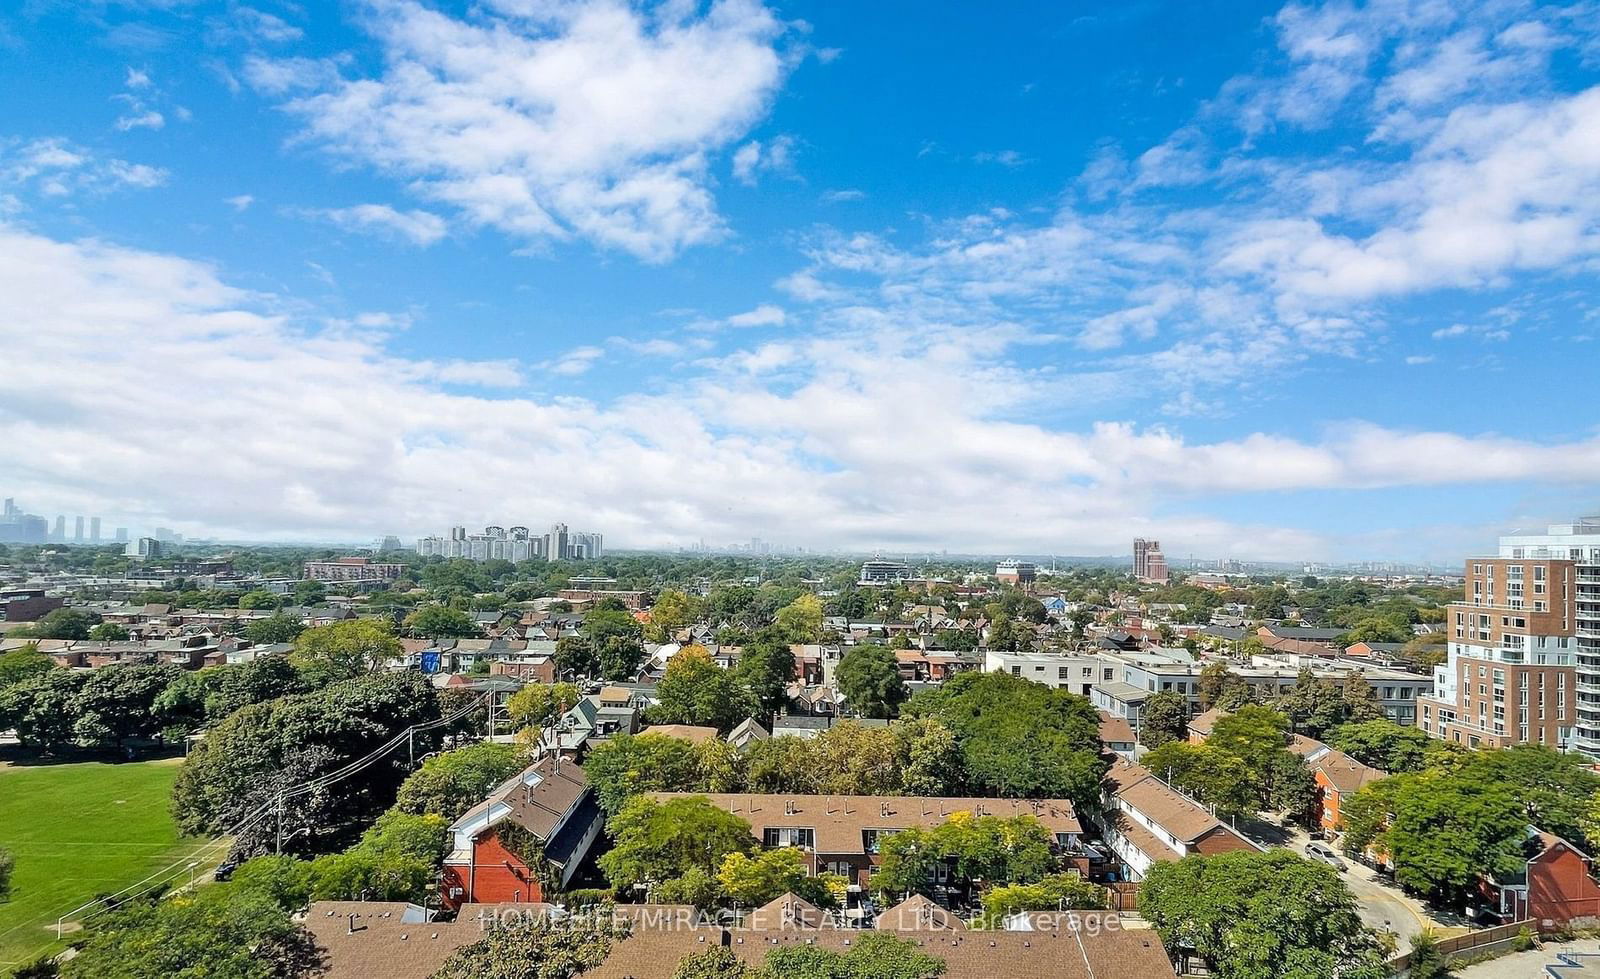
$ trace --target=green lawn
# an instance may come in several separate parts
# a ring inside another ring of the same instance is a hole
[[[0,845],[10,849],[17,860],[9,901],[0,902],[0,975],[54,947],[56,918],[101,894],[117,891],[167,866],[199,846],[198,841],[182,839],[169,813],[170,790],[179,770],[178,759],[119,764],[93,762],[0,768]]]

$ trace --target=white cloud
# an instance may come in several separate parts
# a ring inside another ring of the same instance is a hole
[[[784,60],[775,46],[785,26],[757,0],[716,0],[702,11],[679,3],[638,10],[618,0],[585,0],[532,6],[501,2],[461,20],[412,0],[375,0],[364,24],[383,46],[386,68],[377,78],[339,78],[330,65],[255,59],[246,72],[269,95],[306,87],[285,106],[305,122],[307,136],[335,153],[404,179],[415,192],[458,208],[467,220],[528,239],[583,238],[651,260],[665,260],[684,247],[716,239],[725,232],[707,185],[707,157],[736,140],[764,115],[784,73]]]
[[[738,327],[759,327],[784,325],[787,320],[786,313],[782,308],[772,304],[763,304],[749,311],[728,317],[726,321],[729,326]]]
[[[794,155],[798,142],[794,136],[785,134],[764,143],[752,140],[738,148],[732,156],[732,174],[738,181],[752,187],[757,183],[759,174],[763,172],[792,176],[794,171]]]
[[[24,141],[0,141],[0,191],[12,194],[29,193],[46,198],[66,198],[80,193],[99,195],[123,189],[149,189],[164,184],[170,174],[164,169],[114,158],[97,159],[90,151],[59,138]]]
[[[865,192],[858,189],[837,189],[824,192],[821,196],[821,200],[827,203],[851,202],[861,200],[866,197]]]
[[[1431,355],[1412,355],[1405,358],[1405,364],[1414,366],[1428,364],[1434,362],[1436,358]]]
[[[249,208],[255,200],[252,194],[241,194],[227,198],[224,200],[237,211],[241,212]]]
[[[442,239],[449,232],[446,222],[437,215],[422,210],[400,211],[387,204],[363,204],[345,208],[310,212],[329,220],[346,230],[364,232],[375,232],[398,237],[420,246],[428,246]]]
[[[1552,443],[1351,425],[1309,442],[1260,433],[1199,443],[1162,429],[1102,421],[1075,431],[1019,419],[1049,382],[1006,361],[1019,338],[910,327],[791,337],[676,377],[671,391],[605,401],[455,393],[441,384],[517,385],[525,379],[515,362],[439,362],[402,358],[387,347],[398,317],[371,313],[334,327],[316,328],[283,312],[299,304],[231,287],[205,264],[93,241],[61,242],[0,225],[0,336],[12,356],[0,401],[12,491],[26,498],[64,500],[139,523],[175,520],[223,534],[318,536],[423,530],[516,514],[531,520],[576,513],[630,546],[659,546],[686,539],[769,535],[806,513],[806,541],[812,544],[926,546],[981,539],[987,547],[1117,549],[1129,532],[1157,533],[1202,552],[1281,557],[1337,552],[1339,545],[1296,530],[1183,515],[1206,494],[1324,488],[1367,488],[1536,479],[1592,485],[1600,476],[1600,440]],[[575,348],[534,373],[578,374],[602,362],[602,347]],[[194,451],[225,444],[202,484],[184,477]],[[62,383],[87,348],[97,351],[93,384]],[[187,367],[182,386],[142,384],[176,363]],[[918,505],[880,506],[886,486]],[[177,442],[167,420],[186,419]],[[789,381],[780,388],[765,383],[774,371]],[[360,392],[360,412],[339,392]]]
[[[973,157],[975,161],[981,163],[995,163],[1008,168],[1017,168],[1035,162],[1018,151],[1013,149],[1005,149],[1006,150],[980,152]]]

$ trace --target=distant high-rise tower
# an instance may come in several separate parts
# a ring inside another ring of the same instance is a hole
[[[65,519],[64,515],[58,515],[55,520],[53,533],[51,539],[56,542],[63,542],[66,540]]]
[[[129,533],[127,527],[118,527],[115,531],[115,540],[119,543],[124,543],[128,541],[129,537]]]
[[[75,533],[74,540],[77,542],[83,542],[85,539],[85,519],[82,515],[75,518]]]
[[[101,536],[101,518],[97,516],[90,518],[90,538],[91,542],[99,543]]]
[[[1136,538],[1134,542],[1134,575],[1138,580],[1165,584],[1169,578],[1168,568],[1159,541]]]
[[[561,560],[569,556],[568,526],[563,523],[557,523],[552,526],[547,538],[545,552],[547,560],[552,562]]]

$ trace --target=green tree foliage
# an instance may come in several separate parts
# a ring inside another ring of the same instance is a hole
[[[33,625],[20,630],[14,630],[8,635],[18,638],[85,640],[90,639],[90,629],[101,621],[98,614],[74,608],[58,608],[47,613]]]
[[[244,637],[257,644],[292,643],[305,630],[305,626],[295,617],[280,613],[255,620],[245,626],[243,632]]]
[[[359,843],[342,853],[322,856],[309,863],[307,874],[311,900],[370,900],[422,902],[428,896],[429,886],[438,880],[448,841],[448,821],[438,814],[418,815],[390,810],[362,835]]]
[[[1324,740],[1332,747],[1344,752],[1364,764],[1391,774],[1417,773],[1439,760],[1438,755],[1462,751],[1457,745],[1430,737],[1419,728],[1402,726],[1386,719],[1352,723],[1346,723],[1330,730]]]
[[[603,810],[610,815],[618,814],[630,799],[643,792],[660,791],[698,791],[700,775],[699,757],[692,743],[684,739],[649,732],[638,735],[621,734],[596,746],[584,761],[585,774]]]
[[[402,653],[402,646],[387,623],[365,618],[334,623],[306,630],[297,637],[292,658],[295,665],[315,684],[350,678],[376,669]]]
[[[404,626],[410,634],[438,640],[473,637],[479,635],[479,629],[473,618],[464,611],[436,604],[430,604],[413,612],[404,619]]]
[[[725,733],[756,711],[756,700],[740,683],[733,673],[717,665],[702,646],[692,645],[681,650],[670,659],[657,691],[658,702],[646,711],[651,724],[684,724],[709,726]]]
[[[130,635],[127,629],[119,624],[102,622],[90,628],[88,637],[91,641],[102,642],[120,642],[128,640]]]
[[[1407,979],[1450,979],[1455,973],[1443,951],[1440,949],[1438,937],[1432,929],[1425,929],[1411,938],[1408,958]]]
[[[660,593],[650,611],[650,623],[646,630],[649,639],[656,642],[668,642],[680,630],[698,621],[705,611],[705,603],[697,597],[691,596],[680,590],[668,589]]]
[[[241,708],[219,724],[193,749],[174,786],[173,813],[186,833],[218,834],[260,807],[271,805],[282,790],[338,768],[373,751],[407,726],[439,718],[435,692],[425,676],[415,671],[367,674],[308,693],[291,695]],[[300,839],[301,846],[336,847],[388,806],[406,773],[407,755],[399,751],[316,793],[292,799],[285,821],[292,827],[314,827],[314,837]],[[268,840],[251,838],[236,842],[236,849],[251,855]],[[428,733],[417,737],[419,755],[433,746]],[[276,830],[270,817],[266,829]]]
[[[1253,815],[1258,809],[1259,802],[1255,776],[1240,758],[1210,744],[1196,745],[1181,741],[1170,741],[1145,755],[1141,762],[1160,778],[1204,804],[1215,807],[1218,816],[1225,819]]]
[[[596,608],[586,615],[579,631],[590,647],[591,662],[602,678],[609,680],[629,680],[635,677],[644,657],[644,650],[641,642],[642,626],[627,611]],[[592,671],[576,675],[594,676]]]
[[[1226,663],[1211,663],[1202,669],[1197,679],[1197,688],[1201,706],[1205,709],[1216,707],[1226,710],[1235,710],[1253,701],[1255,695],[1247,682],[1229,669]],[[1259,640],[1255,640],[1256,644],[1260,645]]]
[[[1359,853],[1370,847],[1393,862],[1397,883],[1440,900],[1454,900],[1476,885],[1480,873],[1510,874],[1523,864],[1522,847],[1527,824],[1526,811],[1510,788],[1453,772],[1428,771],[1421,774],[1393,776],[1365,786],[1342,809],[1347,829],[1342,844],[1348,852]]]
[[[1573,841],[1584,839],[1583,822],[1587,800],[1600,790],[1600,777],[1584,756],[1564,753],[1537,744],[1521,744],[1502,750],[1486,750],[1470,754],[1454,769],[1458,778],[1507,789],[1521,802],[1526,822],[1543,830]]]
[[[954,812],[946,822],[931,829],[914,828],[902,830],[880,840],[881,865],[871,879],[874,891],[891,895],[932,894],[938,866],[953,858],[955,875],[969,885],[976,880],[995,886],[1039,881],[1057,868],[1050,849],[1051,835],[1038,820],[1025,814],[1013,817],[977,816],[967,812]]]
[[[163,720],[155,707],[164,690],[183,673],[180,667],[169,665],[130,665],[118,664],[105,666],[91,671],[78,689],[73,702],[73,739],[81,747],[123,746],[128,740],[153,738],[163,728]]]
[[[851,948],[843,953],[815,946],[797,944],[777,947],[768,951],[763,966],[752,973],[752,979],[933,979],[944,974],[946,967],[944,960],[924,951],[919,943],[887,933],[868,931],[854,938]]]
[[[526,766],[526,760],[514,746],[489,742],[481,742],[436,755],[427,759],[419,769],[408,776],[398,791],[394,808],[401,812],[419,815],[440,815],[447,823],[452,822],[485,797],[495,787],[519,772]]]
[[[511,697],[506,706],[512,723],[520,727],[543,727],[558,719],[575,706],[581,698],[581,693],[573,683],[558,682],[553,684],[531,683],[524,687]]]
[[[824,609],[821,601],[814,594],[806,593],[800,595],[777,612],[773,624],[774,630],[782,640],[789,643],[812,644],[820,641]]]
[[[1276,707],[1287,716],[1292,730],[1320,740],[1327,731],[1342,724],[1368,722],[1380,719],[1384,716],[1371,685],[1359,676],[1352,676],[1341,684],[1314,675],[1310,669],[1302,669],[1294,686],[1277,700]]]
[[[685,957],[680,961],[672,974],[671,979],[748,979],[750,972],[741,959],[730,950],[719,946],[714,946]]]
[[[1380,979],[1388,974],[1376,936],[1361,923],[1355,900],[1333,869],[1304,859],[1279,848],[1268,852],[1240,851],[1209,857],[1196,855],[1153,866],[1140,889],[1140,910],[1157,928],[1170,953],[1184,947],[1195,949],[1219,979],[1324,979],[1336,975],[1346,979]]]
[[[431,979],[571,979],[600,965],[609,955],[615,944],[627,937],[627,928],[603,916],[598,916],[595,921],[569,927],[542,923],[529,927],[492,929],[484,938],[453,953],[440,968],[433,973]]]
[[[906,697],[906,687],[893,651],[883,646],[870,644],[852,647],[846,653],[836,669],[835,677],[839,690],[844,696],[847,707],[865,717],[887,718],[896,716]]]
[[[1170,742],[1186,740],[1187,734],[1187,725],[1189,718],[1188,700],[1185,696],[1172,692],[1161,692],[1153,695],[1146,701],[1140,716],[1139,741],[1148,748],[1158,748]]]
[[[0,728],[13,728],[20,742],[25,746],[44,753],[53,753],[71,744],[73,737],[73,724],[78,693],[88,678],[87,672],[61,669],[38,674],[0,691]]]
[[[635,884],[669,881],[693,869],[714,876],[730,853],[752,854],[758,847],[749,823],[711,804],[708,799],[698,796],[677,797],[661,802],[642,796],[630,800],[608,823],[608,830],[616,842],[613,848],[598,859],[599,867],[612,885],[620,891],[631,889]]]
[[[1107,897],[1105,889],[1086,880],[1076,873],[1059,873],[1046,876],[1033,883],[1007,885],[993,888],[984,895],[983,902],[984,918],[989,928],[1001,928],[1006,919],[1020,912],[1082,909],[1097,910],[1107,908]]]
[[[169,899],[136,902],[92,924],[80,953],[61,966],[62,979],[149,979],[153,977],[206,977],[210,979],[295,979],[310,972],[317,956],[310,936],[265,894],[229,884],[218,884]]]
[[[39,651],[36,644],[30,643],[4,653],[0,653],[0,692],[8,687],[48,671],[55,667],[55,662],[51,657]]]
[[[238,598],[238,608],[245,610],[277,610],[284,604],[281,596],[262,589],[246,592]]]
[[[4,847],[0,847],[0,903],[9,899],[12,875],[15,865],[15,860],[12,852]]]
[[[1342,642],[1347,645],[1363,642],[1388,643],[1405,643],[1413,637],[1409,621],[1396,617],[1369,616],[1358,621],[1344,636]]]
[[[294,601],[300,606],[316,606],[325,600],[327,589],[323,582],[313,579],[306,579],[296,583],[292,592]]]
[[[752,642],[744,646],[735,668],[735,676],[758,702],[761,716],[769,717],[787,705],[789,685],[797,678],[795,660],[789,644],[768,633],[763,633]]]
[[[1087,699],[1007,674],[971,671],[960,674],[934,690],[924,691],[907,704],[906,716],[936,718],[953,733],[959,745],[967,789],[974,794],[1030,798],[1066,798],[1085,808],[1097,802],[1106,764],[1100,757],[1099,716]]]
[[[738,852],[727,854],[718,870],[716,878],[721,894],[730,900],[746,907],[758,907],[790,892],[822,907],[834,904],[832,896],[821,880],[808,874],[805,856],[801,850],[789,846],[774,849],[757,851],[753,856]]]

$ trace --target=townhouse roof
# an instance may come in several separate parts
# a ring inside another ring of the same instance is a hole
[[[1105,711],[1099,711],[1099,735],[1102,742],[1107,743],[1133,743],[1136,739],[1133,730],[1125,718],[1115,716]]]
[[[861,854],[867,851],[863,831],[931,828],[944,824],[957,812],[1005,817],[1027,815],[1036,817],[1051,833],[1082,833],[1082,826],[1070,800],[1025,800],[990,798],[757,794],[651,793],[652,797],[663,799],[698,795],[707,797],[714,805],[749,822],[758,839],[767,828],[812,829],[815,834],[815,852],[830,854]]]
[[[717,728],[713,727],[682,724],[664,724],[648,726],[640,734],[655,734],[682,739],[695,743],[716,739],[718,733]]]
[[[547,756],[499,785],[481,802],[471,808],[451,825],[452,834],[483,823],[483,830],[509,819],[542,841],[549,841],[566,817],[589,792],[587,780],[580,766],[570,761],[562,761],[556,756]]]
[[[881,912],[874,921],[874,926],[879,930],[914,931],[944,930],[957,931],[966,931],[966,924],[959,916],[941,906],[924,895],[914,894],[903,901]]]
[[[1313,770],[1321,772],[1328,781],[1342,796],[1354,793],[1366,785],[1387,777],[1387,772],[1365,765],[1342,751],[1330,749],[1311,763]]]
[[[1190,719],[1187,726],[1189,731],[1202,738],[1209,738],[1217,722],[1231,713],[1219,707],[1212,707]]]
[[[1134,809],[1165,830],[1180,842],[1188,845],[1220,827],[1231,832],[1229,828],[1202,806],[1168,785],[1143,766],[1118,757],[1113,762],[1107,778],[1114,786],[1114,794],[1125,805]]]
[[[745,928],[762,931],[803,928],[814,929],[829,927],[828,915],[816,905],[792,893],[786,893],[752,912],[745,921]]]
[[[1113,976],[1131,979],[1171,979],[1175,974],[1157,935],[1148,929],[1082,927],[1081,921],[1096,912],[1073,912],[1038,919],[1045,927],[1026,932],[966,932],[907,930],[892,933],[945,960],[944,979],[1106,979]],[[467,905],[453,922],[427,922],[416,908],[407,905],[348,902],[316,902],[308,912],[306,926],[328,962],[324,979],[427,979],[458,949],[485,937],[481,916],[547,912],[548,905]],[[731,929],[718,926],[664,927],[654,922],[681,920],[668,909],[642,907],[629,937],[617,943],[606,961],[584,973],[584,979],[669,979],[684,957],[710,947],[726,947],[748,965],[760,965],[770,948],[801,944],[847,953],[863,933],[854,929]],[[616,912],[627,915],[631,906],[618,906]]]

